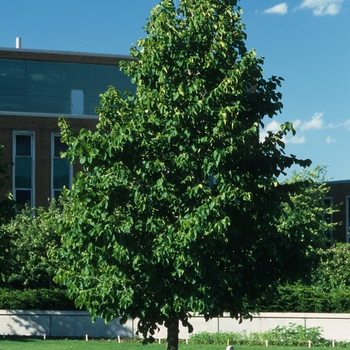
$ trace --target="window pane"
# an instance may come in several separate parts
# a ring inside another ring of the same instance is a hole
[[[57,136],[55,136],[54,139],[54,156],[56,157],[60,157],[60,153],[66,151],[68,147],[67,144],[61,142],[61,137]]]
[[[31,181],[31,177],[32,171],[31,167],[32,159],[29,157],[16,157],[15,160],[15,187],[18,188],[28,188],[30,189],[32,184]]]
[[[16,202],[19,206],[20,208],[26,204],[27,202],[30,206],[31,202],[31,190],[16,190]]]
[[[54,193],[54,197],[57,201],[61,195],[61,191],[55,190]]]
[[[65,185],[65,187],[69,188],[70,182],[69,174],[70,166],[69,160],[65,158],[63,159],[59,158],[55,158],[54,161],[54,168],[53,185],[54,189],[62,189]]]
[[[16,155],[21,156],[31,156],[31,136],[29,135],[16,135]]]
[[[76,114],[80,115],[84,114],[84,94],[82,90],[71,90],[71,114]]]

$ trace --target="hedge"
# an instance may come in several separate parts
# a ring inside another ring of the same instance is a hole
[[[76,310],[76,308],[73,301],[68,298],[65,291],[57,289],[52,290],[44,289],[39,289],[17,290],[12,289],[0,288],[0,309],[30,310]]]
[[[277,298],[275,298],[273,302],[263,306],[263,308],[259,311],[278,312],[299,312],[322,313],[350,313],[350,288],[337,289],[329,292],[325,292],[306,286],[296,284],[282,287],[279,287],[279,294]]]
[[[310,287],[296,284],[298,285],[279,287],[279,295],[272,303],[266,304],[258,311],[265,312],[299,312],[322,313],[350,313],[350,288],[339,289],[326,293]],[[73,301],[68,298],[65,291],[57,289],[52,290],[44,289],[37,289],[19,290],[0,288],[0,309],[35,310],[77,310]]]

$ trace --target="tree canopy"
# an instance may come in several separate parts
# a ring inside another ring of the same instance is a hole
[[[297,186],[295,190],[291,192],[290,197],[291,201],[284,204],[284,213],[280,221],[279,229],[283,232],[290,230],[293,232],[300,231],[301,234],[309,231],[315,235],[322,234],[327,248],[333,244],[331,232],[341,223],[334,222],[330,219],[333,214],[339,210],[339,208],[326,200],[329,189],[327,183],[326,172],[327,168],[324,166],[316,166],[313,170],[305,169],[299,172],[293,171],[290,177],[283,182],[289,184],[296,184]]]
[[[177,7],[172,0],[164,0],[152,10],[146,29],[146,37],[130,49],[133,61],[122,64],[122,68],[136,86],[135,94],[128,93],[126,98],[111,86],[102,96],[98,111],[99,118],[96,131],[81,130],[79,134],[73,134],[66,120],[59,120],[63,139],[69,146],[67,153],[69,160],[83,163],[83,170],[76,176],[72,190],[65,193],[70,199],[59,227],[63,237],[60,258],[64,266],[58,271],[57,280],[66,286],[77,304],[90,310],[93,316],[100,316],[108,320],[122,315],[121,323],[129,317],[139,319],[138,330],[145,337],[153,335],[160,323],[168,327],[168,349],[177,349],[179,320],[191,330],[190,317],[198,313],[207,319],[227,312],[233,317],[241,319],[249,316],[249,312],[259,309],[260,300],[273,295],[278,284],[296,280],[309,274],[314,261],[313,249],[318,243],[317,234],[311,231],[305,233],[279,230],[278,223],[283,213],[283,203],[290,201],[290,194],[299,184],[279,183],[278,176],[294,164],[305,165],[310,163],[285,154],[283,138],[288,132],[295,133],[291,123],[284,123],[278,132],[268,132],[264,140],[259,141],[259,129],[263,127],[263,118],[270,118],[282,111],[281,94],[278,90],[282,79],[274,76],[265,80],[262,69],[263,59],[245,47],[246,34],[241,19],[241,11],[235,0],[181,0]],[[295,256],[301,259],[296,265]]]

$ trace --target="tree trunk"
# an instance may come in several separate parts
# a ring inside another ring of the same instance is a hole
[[[167,332],[167,350],[178,350],[179,324],[179,320],[177,319],[170,319],[166,322]]]

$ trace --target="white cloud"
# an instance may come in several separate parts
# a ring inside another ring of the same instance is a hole
[[[336,15],[340,12],[342,4],[344,0],[303,0],[302,5],[301,3],[300,8],[305,8],[312,9],[315,16],[332,15]]]
[[[350,130],[350,119],[346,120],[343,124],[342,122],[342,127],[346,128],[346,129]]]
[[[316,112],[310,119],[305,121],[299,119],[293,120],[293,127],[296,131],[296,136],[289,133],[281,140],[287,144],[303,144],[310,141],[307,132],[314,130],[341,129],[350,131],[350,118],[344,121],[336,124],[328,123],[330,124],[325,124],[323,120],[324,113]],[[280,123],[274,120],[270,121],[260,133],[260,141],[264,142],[263,141],[267,135],[269,131],[274,133],[280,130]],[[327,136],[325,140],[327,144],[337,143],[337,139],[331,136]]]
[[[297,119],[293,121],[293,127],[297,132],[295,136],[291,136],[291,134],[286,135],[283,139],[284,143],[297,144],[301,144],[306,143],[307,139],[306,138],[305,131],[310,130],[320,130],[326,127],[325,126],[323,120],[323,113],[315,113],[310,120],[304,121]],[[267,135],[268,131],[276,132],[280,129],[280,125],[277,121],[273,120],[268,124],[265,127],[263,131],[260,135],[261,142]],[[328,143],[336,141],[330,138],[326,140]],[[350,127],[350,119],[349,122],[349,129]]]
[[[281,3],[265,10],[264,13],[269,14],[278,14],[282,15],[287,14],[288,10],[288,6],[287,3]]]
[[[280,125],[281,124],[274,120],[267,124],[264,129],[260,134],[260,141],[263,142],[268,133],[268,131],[275,133],[280,130]],[[306,138],[305,135],[301,134],[302,135],[296,134],[298,135],[292,136],[291,133],[283,137],[282,141],[286,143],[295,144],[302,144],[306,142]],[[298,126],[302,124],[300,120],[297,120],[293,122],[293,126],[295,130]]]
[[[315,113],[312,117],[310,121],[305,122],[301,123],[300,128],[301,131],[303,131],[311,129],[318,129],[318,130],[322,129],[322,128],[324,124],[322,119],[323,115],[323,113]]]
[[[332,136],[327,136],[326,141],[328,144],[335,143],[336,141],[337,140],[331,137]]]
[[[260,142],[263,142],[267,136],[268,135],[268,131],[270,131],[274,133],[280,130],[280,123],[276,122],[278,121],[273,120],[265,126],[263,130],[260,131],[260,137],[259,135]]]
[[[349,130],[350,130],[350,119],[347,120],[341,123],[335,124],[330,123],[328,126],[328,128],[334,129],[337,128],[343,128]]]
[[[332,128],[345,127],[350,130],[350,119],[344,122],[334,125],[330,124],[326,126],[323,120],[323,113],[317,112],[308,120],[304,121],[297,119],[293,121],[293,127],[296,131],[296,135],[292,137],[290,133],[283,138],[284,143],[297,144],[302,144],[307,142],[305,132],[313,130],[319,130],[327,128]],[[271,122],[267,124],[260,134],[260,140],[263,141],[267,135],[268,132],[270,131],[274,133],[280,130],[280,124],[276,120],[272,120]],[[327,143],[332,143],[337,141],[329,137],[326,140]]]
[[[277,132],[279,129],[280,131],[280,123],[278,123],[278,122],[274,120],[272,121],[267,125],[265,129],[268,131]]]
[[[298,144],[302,144],[306,142],[306,140],[305,135],[300,135],[296,134],[295,136],[288,138],[285,139],[285,143]]]
[[[294,129],[297,129],[301,124],[302,123],[300,119],[293,121],[293,125]]]

